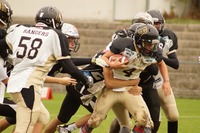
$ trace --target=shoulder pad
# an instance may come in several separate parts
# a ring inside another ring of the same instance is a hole
[[[17,27],[21,24],[14,24],[10,26],[7,30],[7,34],[11,32]]]

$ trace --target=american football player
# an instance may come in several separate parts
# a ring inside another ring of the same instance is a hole
[[[54,7],[48,6],[40,9],[37,14],[35,18],[36,22],[35,26],[22,25],[18,24],[10,26],[10,27],[7,31],[8,33],[5,38],[1,40],[0,47],[1,48],[0,53],[5,49],[9,49],[12,51],[14,68],[12,71],[8,82],[7,91],[17,106],[16,112],[17,120],[16,127],[14,132],[32,132],[35,124],[39,122],[45,125],[48,123],[50,117],[47,109],[46,109],[41,101],[41,95],[40,91],[44,83],[45,78],[50,69],[57,61],[61,63],[64,69],[71,75],[79,79],[85,86],[89,86],[88,80],[75,65],[71,61],[68,47],[68,43],[67,39],[63,33],[59,31],[62,25],[62,16],[59,10]]]
[[[164,40],[163,47],[162,46],[163,52],[163,59],[166,64],[167,65],[175,69],[178,69],[179,67],[179,62],[176,54],[178,47],[178,40],[176,34],[172,31],[168,29],[164,28],[165,20],[162,14],[159,10],[153,9],[148,11],[147,11],[152,17],[154,21],[154,25],[157,29],[162,40],[163,39]],[[155,77],[154,75],[155,80],[155,84],[160,98],[161,104],[161,106],[168,120],[168,133],[177,133],[178,131],[178,123],[179,113],[177,107],[175,98],[173,92],[172,87],[170,90],[170,95],[166,95],[164,91],[162,90],[162,86],[163,82],[171,82],[169,81],[164,81],[163,78],[159,72]]]
[[[103,90],[99,96],[95,105],[94,110],[90,118],[83,128],[80,131],[80,133],[90,133],[95,128],[104,120],[107,113],[110,108],[112,108],[119,121],[120,125],[123,127],[128,127],[129,129],[125,132],[130,132],[130,121],[129,112],[130,112],[134,119],[136,124],[133,130],[134,133],[138,133],[143,132],[150,133],[153,126],[153,123],[151,119],[150,114],[140,92],[135,95],[130,93],[136,89],[141,89],[138,85],[139,81],[138,79],[141,72],[143,70],[148,66],[152,64],[157,63],[160,69],[165,80],[169,80],[167,68],[160,55],[158,45],[159,43],[157,30],[151,25],[147,24],[143,24],[137,28],[136,32],[134,35],[134,40],[131,38],[118,38],[112,42],[110,47],[110,51],[107,51],[102,57],[105,61],[108,64],[103,68],[106,87]],[[130,64],[126,65],[120,62],[115,64],[109,62],[109,57],[114,54],[119,54],[122,53],[129,57],[129,63]],[[163,88],[167,90],[170,88],[169,82],[163,83]],[[127,84],[127,81],[132,81],[132,84]]]
[[[154,64],[151,65],[145,68],[146,69],[142,71],[140,75],[140,79],[139,86],[142,87],[142,96],[149,110],[152,120],[154,124],[154,128],[152,129],[152,133],[156,133],[159,127],[160,123],[160,102],[159,97],[157,91],[154,87],[154,80],[153,75],[155,75],[158,73],[158,69],[156,65]],[[152,18],[150,15],[150,14],[143,12],[139,12],[134,18],[134,22],[130,27],[127,32],[130,37],[133,36],[138,26],[144,23],[151,24],[153,23]],[[109,133],[114,133],[119,132],[120,126],[117,120],[118,119],[114,119],[111,124],[109,131]],[[124,37],[125,35],[124,36],[120,36],[120,37]],[[140,19],[137,19],[138,18]]]
[[[65,132],[66,133],[71,132],[82,126],[85,123],[82,121],[87,121],[90,116],[90,114],[87,115],[81,119],[81,122],[77,121],[74,123],[67,125],[63,125],[63,124],[68,122],[71,118],[77,111],[81,105],[86,108],[89,112],[92,112],[94,103],[96,101],[96,97],[91,98],[91,100],[87,105],[83,104],[82,100],[81,99],[82,96],[90,94],[90,93],[87,89],[82,83],[78,81],[78,83],[76,86],[70,85],[72,86],[66,86],[66,90],[67,92],[60,109],[58,116],[55,118],[50,122],[45,130],[45,133],[51,133],[55,132],[57,127],[58,127],[57,131],[61,133]],[[81,70],[83,73],[85,75],[95,83],[103,80],[102,68],[92,63],[91,62],[91,58],[71,58],[73,62],[76,66],[84,65],[88,65]],[[71,52],[77,52],[80,45],[77,40],[80,38],[78,31],[76,27],[70,24],[66,23],[64,23],[61,29],[61,31],[65,34],[69,41],[69,48]],[[57,63],[51,70],[48,75],[51,76],[56,76],[54,75],[60,72],[61,73],[66,73],[61,65],[62,64]]]

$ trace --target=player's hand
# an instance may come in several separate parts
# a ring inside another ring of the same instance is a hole
[[[118,69],[127,67],[127,65],[129,61],[127,60],[123,62],[119,61],[121,60],[121,58],[117,58],[115,61],[109,62],[109,67],[113,69]]]
[[[133,95],[141,95],[142,93],[142,88],[139,86],[133,86],[128,92]]]
[[[162,86],[162,90],[165,96],[169,96],[171,93],[171,89],[170,82],[168,81],[164,81]]]
[[[76,85],[77,84],[76,79],[75,79],[68,77],[62,77],[64,78],[60,78],[59,83],[60,81],[60,84],[69,86],[70,85]]]
[[[136,78],[138,79],[132,79],[131,81],[133,86],[137,86],[139,84],[140,80],[140,78]]]

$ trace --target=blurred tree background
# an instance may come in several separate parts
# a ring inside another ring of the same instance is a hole
[[[184,9],[182,15],[179,17],[182,19],[187,19],[200,20],[200,0],[178,0],[179,2],[183,2],[185,6],[184,5]],[[166,19],[170,19],[177,18],[176,12],[175,14],[174,12],[174,8],[175,8],[177,7],[173,6],[172,5],[170,13],[164,12],[164,14],[163,14]]]

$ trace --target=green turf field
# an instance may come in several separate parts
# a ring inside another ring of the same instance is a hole
[[[177,104],[179,111],[180,115],[179,124],[179,133],[199,133],[200,131],[200,99],[177,99]],[[43,100],[43,101],[45,105],[48,109],[51,115],[51,119],[52,118],[56,117],[57,114],[63,98],[64,98],[65,93],[53,93],[53,99],[51,100]],[[113,113],[110,111],[108,115],[106,120],[96,129],[92,132],[97,133],[106,133],[108,132],[108,128],[110,124],[110,123],[114,117]],[[167,122],[165,117],[162,112],[162,122],[158,133],[167,133],[167,126],[166,128]],[[71,122],[74,120],[81,118],[81,116],[82,116],[88,113],[84,108],[80,108],[76,115],[74,116],[73,117],[70,122]],[[6,133],[11,133],[13,127],[11,127],[4,132]],[[78,131],[74,133],[78,133]]]

